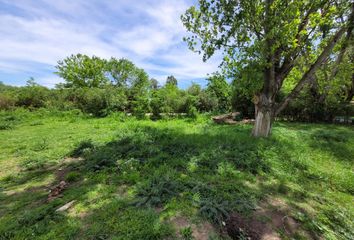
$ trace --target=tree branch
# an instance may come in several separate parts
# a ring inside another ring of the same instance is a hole
[[[295,65],[296,60],[299,55],[299,53],[308,40],[310,36],[316,28],[316,27],[312,28],[306,36],[305,35],[303,39],[301,39],[301,32],[305,29],[308,24],[310,15],[315,12],[317,8],[313,5],[306,13],[299,25],[298,28],[295,38],[296,39],[298,43],[303,42],[302,46],[300,44],[292,51],[286,56],[284,60],[282,65],[278,67],[277,72],[278,72],[278,76],[276,80],[279,90],[284,80],[288,75]],[[325,1],[323,1],[320,7],[324,7]]]
[[[329,55],[333,48],[345,32],[347,28],[348,27],[344,26],[343,27],[339,29],[335,35],[333,36],[331,40],[323,50],[322,52],[317,59],[310,67],[306,73],[304,74],[302,78],[294,88],[290,94],[278,105],[278,107],[275,112],[275,115],[278,115],[288,104],[292,99],[296,97],[303,88],[304,87],[306,83],[310,82],[313,78],[314,74],[316,71],[326,59]]]

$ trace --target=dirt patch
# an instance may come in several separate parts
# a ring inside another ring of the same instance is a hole
[[[263,240],[277,240],[281,239],[280,233],[285,236],[291,238],[296,233],[300,230],[300,226],[298,222],[290,216],[290,210],[287,206],[286,203],[279,199],[273,199],[269,199],[261,204],[250,216],[246,217],[236,213],[232,214],[226,224],[226,230],[229,236],[233,239],[239,239],[240,236],[248,237],[248,239]]]
[[[59,184],[49,187],[50,191],[49,195],[48,196],[47,201],[50,201],[58,197],[60,197],[62,192],[67,188],[68,188],[69,184],[65,179],[66,175],[73,170],[73,167],[69,165],[75,162],[77,162],[83,160],[80,158],[66,158],[62,160],[61,165],[58,169],[54,170],[54,174],[56,178],[55,182],[59,182]]]
[[[50,192],[47,199],[48,202],[51,201],[56,198],[62,195],[60,194],[66,189],[68,185],[69,184],[64,181],[61,181],[60,183],[50,190]]]
[[[192,236],[197,240],[208,240],[210,235],[214,232],[215,232],[213,227],[210,223],[206,222],[205,222],[198,224],[194,224],[189,221],[188,218],[182,216],[178,216],[170,220],[173,225],[174,225],[177,232],[177,236],[180,238],[182,237],[180,233],[182,229],[189,227],[191,227],[192,232]]]
[[[60,182],[61,181],[65,180],[65,178],[66,174],[73,170],[73,166],[70,166],[74,164],[74,163],[78,163],[84,159],[81,158],[65,158],[61,161],[60,166],[55,172],[56,180]]]

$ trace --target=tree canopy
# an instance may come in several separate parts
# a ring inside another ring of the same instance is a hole
[[[223,53],[222,67],[226,75],[233,78],[239,76],[255,83],[250,85],[254,94],[254,101],[256,109],[256,122],[253,132],[254,136],[269,136],[272,121],[305,86],[314,79],[314,75],[323,63],[329,59],[335,46],[351,39],[353,25],[353,3],[342,0],[316,0],[312,1],[304,0],[261,0],[249,1],[245,0],[235,1],[222,0],[218,1],[198,0],[198,6],[191,6],[182,17],[183,24],[193,34],[185,39],[191,49],[203,54],[203,60],[207,60],[219,50]],[[280,101],[275,101],[281,91],[283,84],[291,73],[302,63],[305,63],[302,74],[297,75],[295,87]]]

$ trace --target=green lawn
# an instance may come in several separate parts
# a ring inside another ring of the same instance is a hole
[[[250,137],[251,125],[228,126],[213,124],[206,115],[195,119],[177,119],[153,121],[130,118],[118,114],[103,118],[91,118],[75,112],[61,113],[51,113],[43,110],[32,113],[19,110],[15,112],[0,112],[0,239],[194,239],[227,239],[228,221],[236,214],[246,221],[258,221],[260,225],[269,227],[279,236],[285,239],[304,239],[321,237],[325,239],[354,239],[354,177],[353,173],[354,145],[354,128],[350,126],[288,123],[276,123],[270,139],[255,139]],[[273,221],[279,214],[295,222],[291,233],[284,227],[279,227]],[[67,184],[58,196],[48,199],[49,191],[57,186],[61,180]],[[73,205],[63,213],[55,210],[74,199]]]

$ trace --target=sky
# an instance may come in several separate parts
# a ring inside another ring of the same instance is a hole
[[[187,44],[183,41],[183,37],[188,35],[180,20],[180,16],[190,6],[194,4],[194,0],[0,0],[0,80],[6,84],[19,86],[25,85],[27,80],[31,77],[35,78],[36,82],[47,87],[53,87],[64,80],[54,74],[56,62],[68,56],[79,53],[107,58],[113,57],[120,58],[126,58],[134,62],[137,66],[146,70],[150,77],[157,79],[162,85],[165,81],[167,76],[174,75],[178,80],[179,86],[183,88],[187,87],[193,82],[205,85],[205,79],[207,75],[216,71],[221,58],[216,56],[206,62],[202,62],[202,57],[188,49]]]

